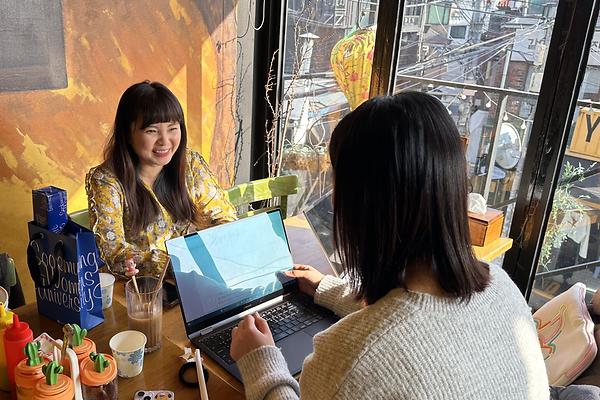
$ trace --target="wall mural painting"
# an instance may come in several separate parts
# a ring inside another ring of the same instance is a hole
[[[100,162],[101,151],[111,128],[119,96],[130,84],[147,79],[164,82],[179,98],[186,114],[190,146],[203,154],[224,187],[229,187],[233,179],[233,168],[234,124],[231,110],[236,64],[236,46],[222,46],[236,36],[235,1],[209,2],[189,0],[148,0],[85,2],[70,0],[10,0],[2,2],[0,16],[11,20],[11,29],[0,31],[0,50],[17,51],[15,37],[26,40],[19,45],[23,54],[13,58],[12,64],[3,57],[0,66],[0,197],[0,227],[3,234],[0,240],[0,252],[7,252],[15,259],[28,302],[34,300],[32,285],[26,265],[27,224],[32,218],[31,189],[52,185],[68,190],[69,213],[87,207],[83,183],[85,174],[90,167]],[[17,81],[8,74],[15,74],[15,68],[31,72],[40,62],[32,54],[47,54],[45,66]],[[46,20],[35,16],[41,12],[55,16]],[[38,47],[45,42],[45,37],[52,37],[53,45]],[[32,17],[18,21],[19,14]],[[30,46],[39,50],[27,51]]]

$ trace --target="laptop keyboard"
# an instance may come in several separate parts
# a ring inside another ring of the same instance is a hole
[[[261,316],[267,321],[275,342],[276,342],[321,320],[323,316],[306,307],[300,303],[287,301],[267,310],[261,312]],[[209,348],[221,358],[229,364],[234,363],[229,354],[231,341],[231,332],[235,325],[200,340],[200,342]]]

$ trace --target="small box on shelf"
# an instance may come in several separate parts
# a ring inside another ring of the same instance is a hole
[[[504,213],[499,210],[488,208],[485,214],[468,212],[469,228],[472,244],[474,246],[485,246],[491,243],[495,240],[499,238],[502,232],[504,217]]]

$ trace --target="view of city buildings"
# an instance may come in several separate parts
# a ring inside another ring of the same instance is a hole
[[[529,139],[559,1],[528,0],[406,0],[402,21],[400,50],[397,61],[395,91],[411,90],[424,91],[439,98],[455,121],[466,143],[465,150],[471,191],[482,195],[489,206],[505,211],[504,235],[508,233],[523,169],[523,160],[529,146]],[[378,5],[377,0],[289,0],[287,5],[281,128],[285,138],[282,171],[297,174],[303,182],[303,191],[292,207],[297,214],[331,190],[331,174],[327,154],[327,145],[331,132],[339,120],[368,96]],[[594,132],[600,111],[600,27],[597,26],[571,130],[570,143],[563,161],[563,176],[555,194],[553,210],[547,230],[531,302],[541,302],[578,280],[584,281],[592,292],[600,285],[600,232],[598,218],[600,214],[600,179],[595,161],[600,161],[600,155],[578,147],[576,135]],[[341,51],[345,56],[344,65],[337,62]]]

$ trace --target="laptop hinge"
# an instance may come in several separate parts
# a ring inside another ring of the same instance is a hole
[[[253,307],[226,319],[203,329],[189,336],[191,340],[192,339],[198,336],[203,336],[223,326],[230,324],[230,323],[243,318],[244,316],[258,312],[270,307],[282,301],[284,296],[279,296],[277,297]]]

